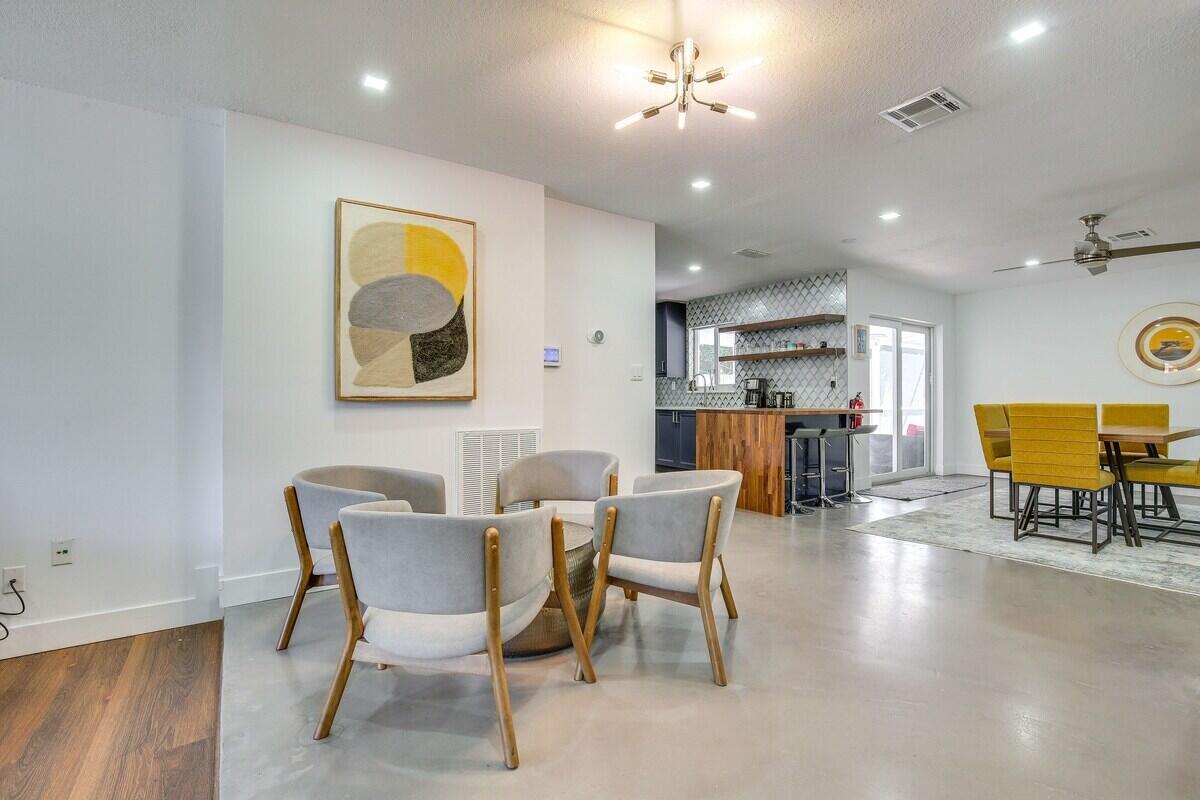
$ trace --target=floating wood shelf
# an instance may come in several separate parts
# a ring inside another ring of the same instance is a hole
[[[835,323],[844,322],[844,315],[834,314],[817,314],[769,321],[725,326],[719,328],[719,332],[747,332],[791,328],[814,324]]]
[[[824,356],[844,356],[846,352],[845,348],[810,348],[802,349],[740,354],[719,357],[719,362],[750,361],[789,358]]]

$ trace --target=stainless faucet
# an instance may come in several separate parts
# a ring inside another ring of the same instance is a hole
[[[695,373],[689,382],[690,391],[695,392],[696,390],[696,378],[704,378],[704,387],[701,405],[703,407],[707,407],[707,394],[710,387],[710,376],[706,373]]]

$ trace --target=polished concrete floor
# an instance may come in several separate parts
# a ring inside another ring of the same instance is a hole
[[[726,559],[741,618],[730,622],[716,603],[729,677],[727,688],[713,685],[698,611],[647,596],[632,604],[612,589],[594,650],[598,684],[575,683],[568,655],[508,665],[522,767],[505,770],[487,677],[355,667],[331,737],[319,743],[310,739],[345,634],[336,595],[311,596],[286,654],[272,650],[285,609],[283,600],[230,609],[225,624],[221,798],[592,798],[1053,798],[1200,798],[1200,598],[976,554],[849,532],[844,527],[945,500],[906,502],[877,499],[873,504],[783,520],[740,511]]]

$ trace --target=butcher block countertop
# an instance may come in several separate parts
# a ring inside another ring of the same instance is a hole
[[[882,413],[882,409],[825,408],[717,408],[697,407],[696,412],[735,414],[757,414],[795,416],[806,416],[852,414],[859,415],[863,414]]]

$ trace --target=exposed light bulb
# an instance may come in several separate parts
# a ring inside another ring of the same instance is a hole
[[[761,64],[763,59],[760,55],[751,59],[724,68],[726,76],[734,75],[753,68]]]
[[[617,131],[635,123],[643,118],[643,113],[639,111],[615,123],[614,127]]]
[[[890,222],[900,218],[901,214],[896,211],[887,211],[879,215],[879,218],[884,221]]]
[[[707,189],[711,186],[711,182],[707,179],[702,178],[691,181],[691,187],[695,190],[703,190]]]
[[[700,264],[692,264],[688,266],[688,270],[692,272],[696,272],[701,271],[702,267]]]
[[[754,120],[758,117],[755,112],[735,106],[728,106],[727,113],[749,120]]]
[[[686,111],[680,111],[678,115],[678,130],[684,130],[686,126]]]
[[[1036,259],[1030,259],[1025,262],[1025,267],[1037,267],[1042,263]]]

